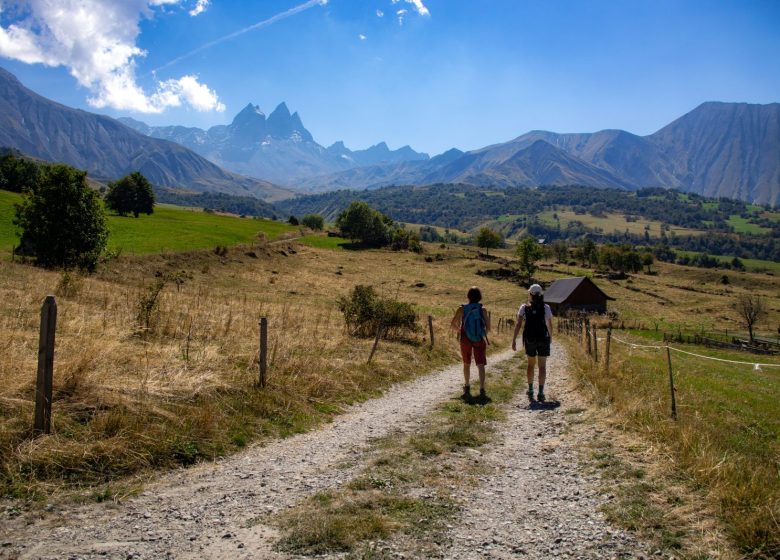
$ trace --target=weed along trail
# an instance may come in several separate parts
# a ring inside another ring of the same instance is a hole
[[[380,397],[354,406],[322,429],[276,441],[264,446],[254,446],[232,457],[175,472],[146,487],[144,493],[121,504],[80,506],[47,512],[42,519],[5,518],[0,529],[0,558],[277,558],[274,546],[279,537],[277,531],[262,521],[318,492],[338,487],[351,479],[362,466],[363,452],[371,441],[395,431],[404,431],[439,402],[449,399],[462,387],[462,365],[456,365],[393,387]],[[514,354],[510,351],[503,351],[490,357],[491,365],[506,361]]]

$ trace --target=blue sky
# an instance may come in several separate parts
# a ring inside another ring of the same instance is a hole
[[[0,63],[32,89],[61,103],[114,116],[131,116],[153,125],[175,124],[203,127],[227,123],[248,103],[258,104],[268,115],[281,100],[299,114],[317,141],[326,146],[339,139],[355,150],[385,140],[393,149],[406,144],[433,155],[452,147],[471,149],[508,140],[535,128],[569,133],[615,128],[648,135],[704,101],[780,102],[780,1],[587,0],[318,0],[241,2],[232,0],[32,0],[25,2],[0,0]]]

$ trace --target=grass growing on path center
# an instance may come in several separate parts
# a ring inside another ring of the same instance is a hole
[[[273,520],[283,531],[283,536],[277,546],[279,550],[297,554],[320,554],[349,551],[372,546],[368,542],[387,538],[396,533],[419,537],[442,531],[445,521],[455,515],[459,506],[450,496],[449,487],[454,484],[463,485],[479,468],[478,463],[466,459],[462,450],[478,448],[494,440],[495,424],[505,418],[504,407],[522,384],[515,358],[503,362],[488,374],[487,388],[490,402],[483,404],[468,404],[457,398],[442,403],[420,423],[421,428],[412,434],[394,433],[376,441],[369,452],[369,464],[343,488],[319,493]],[[420,543],[435,542],[441,539],[420,539]]]

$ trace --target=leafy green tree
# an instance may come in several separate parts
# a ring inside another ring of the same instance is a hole
[[[489,255],[489,249],[500,247],[503,241],[500,234],[489,228],[483,226],[479,231],[476,237],[476,243],[477,247],[486,249],[486,254]]]
[[[33,161],[21,156],[13,150],[4,150],[0,158],[0,189],[19,193],[32,191],[35,187],[38,181],[39,166]]]
[[[299,224],[299,220],[293,215],[291,215],[288,219],[288,223],[293,226],[298,226]]]
[[[367,203],[360,201],[353,201],[346,209],[339,214],[335,222],[344,237],[348,238],[354,242],[358,242],[370,247],[379,247],[387,245],[391,238],[387,222],[393,223],[390,219],[371,207]]]
[[[61,266],[67,268],[75,266],[93,271],[100,255],[105,248],[108,235],[104,211],[99,194],[87,185],[85,172],[66,165],[42,166],[38,186],[15,207],[16,215],[13,223],[21,230],[21,247],[35,255],[38,264],[45,267]]]
[[[518,264],[521,271],[529,278],[533,275],[537,268],[535,263],[542,258],[543,254],[542,248],[533,237],[525,237],[518,244],[515,251],[518,258]]]
[[[650,253],[644,253],[641,258],[642,258],[642,264],[647,267],[647,273],[650,274],[651,272],[651,266],[653,265],[654,261],[653,255]]]
[[[149,215],[153,213],[155,198],[151,183],[139,172],[133,172],[115,182],[109,183],[105,201],[107,207],[120,215],[132,213],[136,219],[141,212]]]
[[[583,243],[582,250],[581,248],[583,260],[587,262],[589,267],[593,267],[593,263],[599,263],[599,252],[597,247],[594,241],[590,238],[586,238]]]
[[[552,250],[555,257],[558,263],[564,263],[568,261],[569,254],[567,245],[566,245],[565,241],[559,239],[553,242],[552,246]]]
[[[324,230],[324,221],[323,217],[317,214],[309,214],[304,216],[301,220],[302,225],[309,228],[313,230]]]

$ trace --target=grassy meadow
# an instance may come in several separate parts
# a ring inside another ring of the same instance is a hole
[[[599,322],[601,363],[596,365],[586,358],[579,342],[573,342],[574,357],[584,386],[591,391],[594,399],[605,407],[613,424],[633,437],[644,441],[666,468],[670,479],[701,495],[720,518],[732,541],[750,558],[776,558],[780,552],[780,476],[780,357],[713,349],[698,345],[673,343],[672,361],[675,374],[678,421],[671,420],[666,350],[641,347],[662,345],[662,332],[725,332],[741,334],[746,332],[733,305],[738,294],[753,293],[766,298],[770,314],[758,324],[758,333],[775,339],[780,321],[780,279],[766,274],[729,272],[729,285],[720,283],[723,272],[660,264],[657,276],[638,274],[625,281],[596,280],[606,293],[618,299],[609,306],[620,313],[615,324],[631,330],[614,330],[609,375],[604,370],[605,318]],[[633,506],[623,508],[621,521],[630,527],[642,522],[646,512]],[[647,485],[640,480],[627,498],[632,501]],[[746,363],[742,364],[708,359],[701,356]],[[754,363],[772,364],[755,370]],[[675,498],[685,507],[686,496]],[[698,512],[689,511],[691,523]]]
[[[474,260],[473,253],[456,248],[440,251],[439,261],[426,262],[423,255],[385,251],[332,250],[289,240],[280,246],[261,239],[252,244],[231,246],[222,257],[210,250],[133,255],[128,251],[104,264],[91,277],[46,270],[7,261],[0,262],[0,339],[3,345],[0,373],[0,494],[34,502],[66,493],[101,500],[120,497],[138,488],[137,483],[154,470],[224,455],[255,441],[304,431],[328,419],[350,403],[370,397],[391,384],[458,361],[457,344],[448,331],[449,320],[471,284],[480,283],[494,316],[511,316],[523,297],[520,289],[508,283],[478,278],[473,273],[486,263]],[[379,294],[411,302],[422,317],[432,313],[437,345],[430,351],[425,328],[406,338],[383,340],[370,366],[365,364],[374,339],[348,337],[335,300],[358,284],[372,284]],[[56,293],[59,310],[51,435],[31,439],[40,306],[45,294]],[[257,389],[258,319],[263,315],[269,320],[269,371],[267,388]],[[496,349],[509,346],[508,334],[492,337]],[[452,378],[454,391],[463,381]]]

